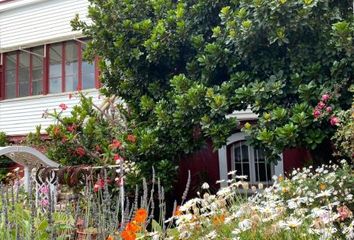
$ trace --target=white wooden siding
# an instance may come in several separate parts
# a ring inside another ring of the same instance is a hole
[[[75,14],[79,14],[81,19],[87,21],[87,9],[89,4],[88,0],[17,0],[17,1],[0,4],[0,52],[5,52],[23,48],[35,46],[43,44],[71,39],[82,36],[80,32],[71,31],[70,21],[75,17]]]
[[[24,135],[35,131],[35,126],[41,125],[43,134],[46,127],[53,123],[53,119],[49,118],[41,118],[46,109],[51,112],[55,109],[60,110],[59,104],[64,103],[68,106],[68,109],[64,111],[64,115],[68,115],[73,107],[79,102],[78,98],[74,96],[69,100],[69,93],[64,93],[62,94],[57,94],[42,96],[34,96],[0,101],[0,132],[5,132],[8,136]],[[99,96],[98,90],[89,90],[84,92],[88,96],[92,96],[95,104],[100,105],[102,100]]]

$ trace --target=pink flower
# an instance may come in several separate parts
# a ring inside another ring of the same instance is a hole
[[[119,177],[117,177],[116,176],[115,181],[118,187],[119,185],[119,187],[123,186],[124,182],[123,178]]]
[[[332,107],[328,106],[326,109],[326,110],[328,113],[332,112]]]
[[[317,109],[315,109],[313,113],[314,118],[317,119],[321,114],[321,112]]]
[[[330,124],[333,126],[337,126],[338,125],[340,121],[338,117],[334,116],[333,115],[330,119]]]
[[[48,194],[49,193],[49,189],[48,185],[45,185],[40,188],[40,192],[44,194]]]
[[[329,94],[323,94],[321,99],[323,99],[321,100],[325,102],[329,100],[330,96]]]
[[[97,192],[102,189],[103,189],[105,185],[105,181],[102,179],[98,179],[94,186],[94,191]]]
[[[45,207],[49,205],[49,201],[46,199],[42,199],[39,203],[40,206]]]
[[[65,104],[63,103],[62,103],[58,106],[64,111],[69,107]]]
[[[343,221],[348,218],[350,218],[354,215],[353,214],[350,209],[346,206],[340,206],[342,207],[338,207],[337,210],[340,216],[339,217],[341,221]]]
[[[323,109],[325,107],[325,103],[321,101],[320,101],[317,106],[318,109]]]

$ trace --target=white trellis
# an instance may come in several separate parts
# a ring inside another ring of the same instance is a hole
[[[13,161],[23,166],[24,168],[24,187],[25,191],[29,191],[31,180],[31,172],[40,167],[53,167],[55,168],[59,167],[59,164],[49,159],[43,154],[37,150],[31,147],[23,146],[18,146],[14,145],[12,146],[0,147],[0,156],[4,155],[9,158]],[[35,181],[36,199],[36,205],[42,202],[49,201],[49,192],[53,198],[54,203],[56,199],[56,180],[54,175],[52,179],[40,179],[43,181],[39,182]],[[46,192],[42,190],[48,187],[48,194]]]
[[[57,197],[56,199],[57,193],[57,179],[53,171],[51,175],[50,174],[49,178],[44,179],[40,179],[40,181],[34,181],[35,183],[35,191],[36,207],[41,207],[44,211],[49,204],[49,201],[52,201],[53,205],[54,206],[55,206],[57,202]],[[32,172],[32,176],[36,173],[34,172],[36,171]],[[51,198],[50,199],[49,194],[51,194]],[[35,170],[37,169],[32,169]]]

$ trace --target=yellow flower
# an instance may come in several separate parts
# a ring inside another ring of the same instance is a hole
[[[323,191],[326,189],[326,184],[322,183],[319,185],[320,190]]]
[[[281,182],[285,179],[284,178],[283,176],[279,176],[278,179],[279,182]]]

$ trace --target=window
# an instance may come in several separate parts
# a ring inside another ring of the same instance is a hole
[[[38,95],[43,93],[43,74],[44,76],[43,62],[44,62],[42,57],[39,57],[44,55],[44,51],[43,47],[32,48],[32,52],[36,54],[37,55],[31,54],[32,59],[31,74],[32,78],[31,91],[31,95]]]
[[[232,170],[237,170],[236,175],[248,175],[248,180],[252,183],[257,183],[261,182],[266,183],[270,183],[274,174],[274,168],[273,164],[267,163],[264,153],[261,149],[255,149],[247,144],[245,140],[241,140],[231,145],[231,164]]]
[[[18,96],[20,97],[29,96],[30,94],[30,54],[26,52],[20,52],[19,55],[19,67],[18,71],[19,77],[18,75],[19,83],[19,92]]]
[[[82,75],[82,79],[84,79],[86,80],[82,82],[82,87],[83,89],[87,89],[94,88],[95,86],[95,66],[91,63],[83,58],[81,68]],[[86,46],[85,44],[81,44],[81,52],[83,52],[85,50]]]
[[[11,98],[15,98],[17,94],[16,91],[16,78],[17,58],[17,53],[6,54],[6,67],[4,73],[5,71],[5,88],[6,98],[11,99]]]
[[[77,42],[70,41],[65,44],[65,91],[74,91],[79,89],[78,74],[78,49]]]
[[[4,80],[3,89],[1,89],[5,94],[4,98],[7,99],[44,94],[50,93],[50,94],[74,91],[78,90],[95,88],[98,84],[98,71],[96,66],[97,58],[93,63],[83,59],[82,53],[85,49],[85,42],[79,41],[68,41],[63,42],[6,53],[4,55],[4,70],[2,76]]]
[[[62,44],[54,44],[50,46],[49,55],[49,93],[57,93],[62,92]]]

